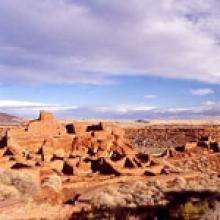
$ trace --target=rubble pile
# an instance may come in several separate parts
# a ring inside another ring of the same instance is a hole
[[[132,146],[140,150],[146,151],[150,149],[156,150],[158,148],[172,148],[187,144],[188,143],[202,141],[206,140],[210,137],[214,138],[218,142],[220,142],[220,127],[218,124],[214,125],[210,124],[205,125],[196,125],[158,125],[146,126],[142,128],[126,128],[126,138],[129,139],[132,144]]]

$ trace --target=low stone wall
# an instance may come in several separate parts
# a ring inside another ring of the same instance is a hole
[[[130,140],[133,146],[140,149],[151,148],[164,148],[175,147],[184,145],[189,142],[196,142],[202,140],[213,139],[218,142],[220,142],[220,125],[207,125],[197,126],[199,125],[193,126],[188,125],[180,126],[169,125],[165,126],[151,126],[143,128],[133,129],[135,128],[128,128],[125,133],[126,138]]]

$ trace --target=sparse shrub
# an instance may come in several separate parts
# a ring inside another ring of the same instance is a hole
[[[38,178],[31,174],[30,173],[13,171],[9,170],[6,170],[0,173],[0,183],[1,187],[8,189],[10,189],[7,187],[12,187],[11,189],[13,192],[12,188],[14,188],[15,189],[14,192],[14,194],[16,189],[17,190],[21,195],[26,196],[31,196],[37,194],[40,190],[40,186]],[[0,192],[1,194],[1,190]]]
[[[7,185],[0,184],[0,201],[3,201],[8,199],[13,198],[15,199],[20,197],[20,193],[19,192],[15,187]]]
[[[201,216],[205,214],[209,209],[208,203],[198,204],[193,204],[192,202],[188,202],[184,204],[180,206],[181,207],[175,210],[171,210],[170,212],[172,217],[176,218],[174,219],[191,220],[197,220],[201,218]]]

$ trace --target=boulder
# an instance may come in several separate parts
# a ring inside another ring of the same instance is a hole
[[[63,189],[62,182],[60,176],[53,174],[52,174],[43,179],[41,187],[41,193],[34,197],[35,202],[36,201],[45,202],[45,201],[50,203],[54,205],[57,204],[61,204],[63,199],[62,190]]]
[[[56,192],[60,192],[62,189],[62,181],[60,177],[61,176],[56,175],[52,175],[50,176],[49,176],[43,180],[42,185],[42,187],[52,188],[51,189]]]

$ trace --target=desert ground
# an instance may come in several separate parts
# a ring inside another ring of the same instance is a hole
[[[12,123],[7,123],[10,117],[3,121],[0,127],[0,220],[37,220],[106,219],[210,219],[219,220],[220,199],[220,122],[216,120],[155,120],[151,121],[143,120],[134,121],[122,120],[56,120],[52,113],[41,111],[38,119],[32,120],[19,120],[12,117]]]

